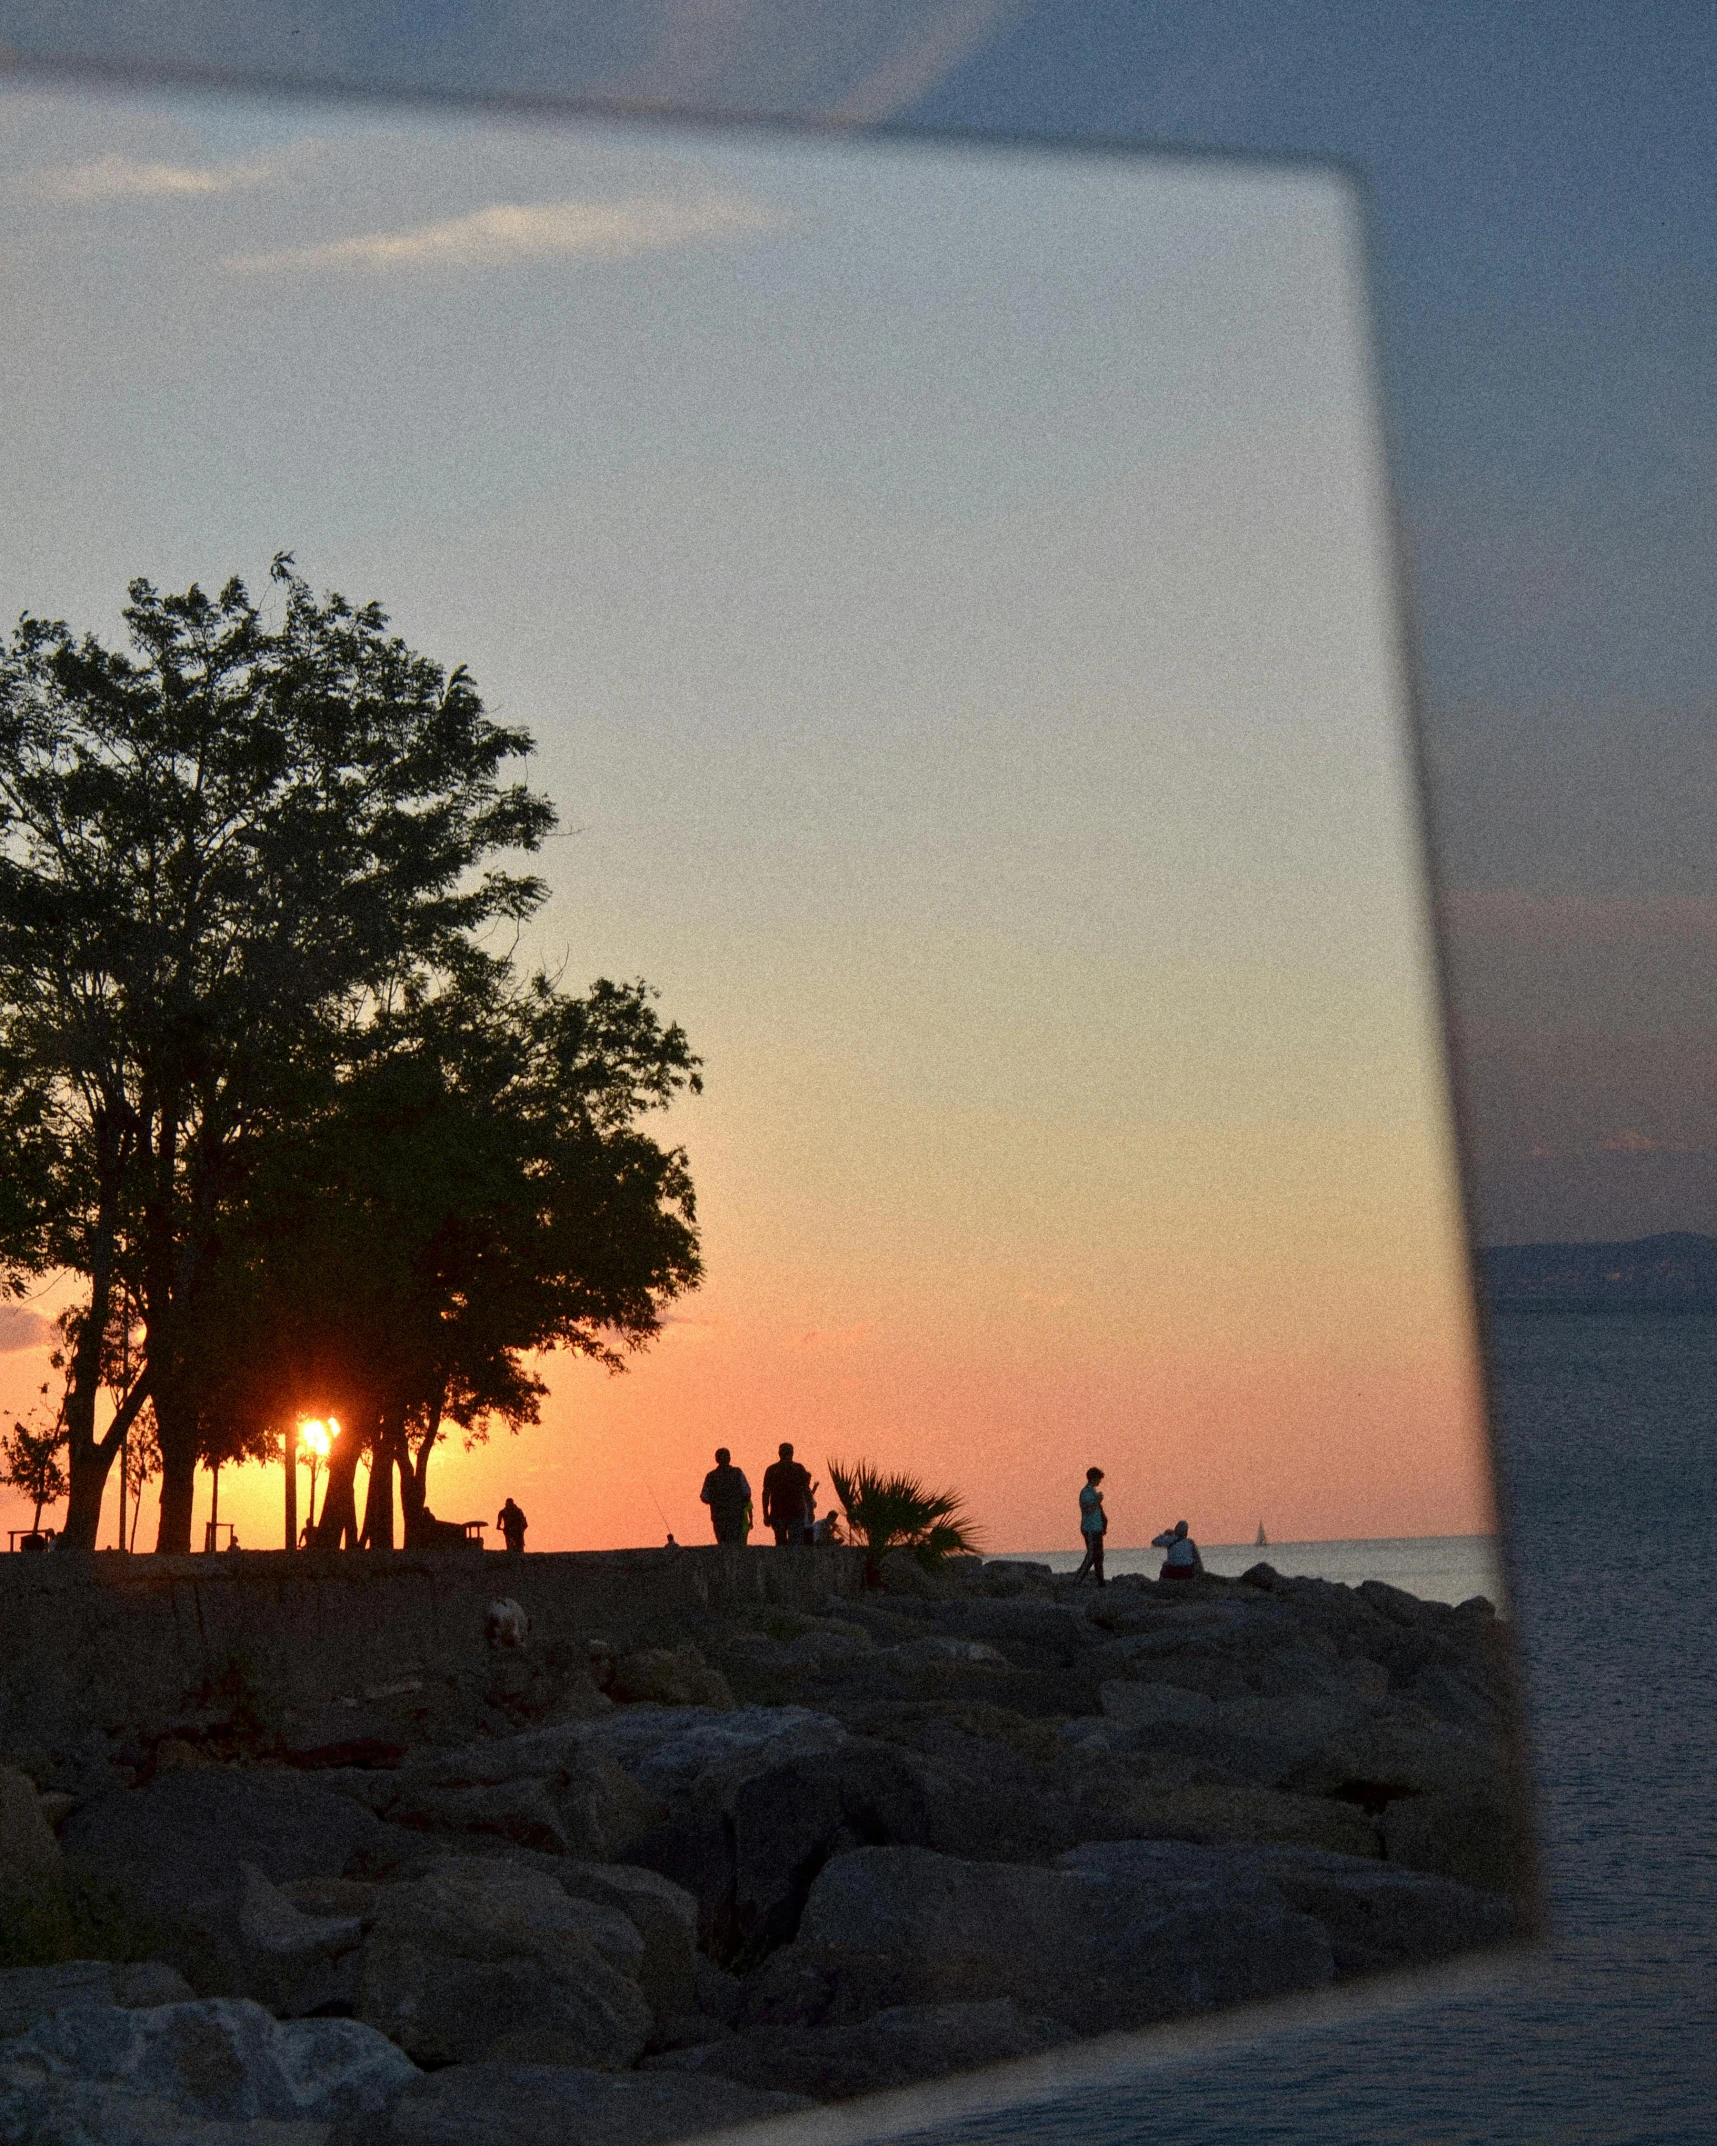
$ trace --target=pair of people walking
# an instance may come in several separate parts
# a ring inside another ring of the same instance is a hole
[[[778,1547],[810,1542],[815,1522],[815,1486],[806,1468],[795,1460],[792,1442],[781,1442],[777,1460],[765,1471],[762,1484],[764,1524],[772,1529]],[[753,1507],[751,1487],[742,1470],[733,1465],[730,1449],[722,1447],[715,1451],[716,1466],[706,1476],[699,1498],[709,1509],[717,1543],[745,1543],[752,1527]]]
[[[1101,1486],[1105,1474],[1098,1466],[1087,1469],[1086,1483],[1079,1493],[1080,1527],[1085,1556],[1075,1575],[1076,1583],[1091,1573],[1099,1587],[1106,1585],[1104,1570],[1104,1541],[1107,1523]],[[1163,1580],[1182,1581],[1201,1576],[1204,1570],[1198,1547],[1190,1536],[1188,1523],[1183,1519],[1153,1539],[1153,1546],[1167,1552],[1158,1577]]]

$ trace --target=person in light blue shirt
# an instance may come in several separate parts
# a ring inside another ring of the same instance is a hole
[[[1103,1480],[1103,1472],[1098,1466],[1087,1469],[1086,1484],[1079,1493],[1080,1527],[1084,1549],[1084,1560],[1075,1575],[1075,1582],[1082,1580],[1089,1570],[1100,1588],[1106,1585],[1103,1567],[1104,1538],[1106,1531],[1106,1517],[1100,1485]]]

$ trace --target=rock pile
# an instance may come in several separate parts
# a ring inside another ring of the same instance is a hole
[[[1050,2049],[1071,2039],[1442,1958],[1515,1935],[1530,1888],[1518,1822],[1507,1647],[1488,1605],[1429,1605],[1378,1584],[1351,1590],[1256,1569],[1243,1580],[1079,1592],[1038,1567],[971,1561],[941,1578],[892,1562],[880,1591],[809,1616],[772,1610],[582,1638],[551,1675],[525,1644],[509,1651],[509,1706],[400,1705],[414,1693],[331,1696],[314,1721],[127,1724],[98,1749],[17,1751],[0,1771],[0,1891],[30,1964],[0,1971],[0,2142],[176,2138],[324,2146],[564,2139],[644,2143]],[[113,1956],[66,1962],[82,1941]]]

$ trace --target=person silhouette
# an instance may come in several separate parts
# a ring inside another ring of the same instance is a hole
[[[716,1466],[705,1476],[699,1499],[709,1508],[716,1542],[744,1545],[749,1529],[752,1495],[748,1481],[743,1472],[732,1464],[730,1449],[723,1447],[715,1451]]]
[[[507,1551],[514,1554],[522,1554],[525,1546],[525,1536],[528,1523],[524,1513],[509,1496],[498,1514],[496,1526],[503,1533]]]
[[[1100,1588],[1106,1585],[1103,1564],[1106,1517],[1100,1485],[1104,1478],[1104,1471],[1094,1466],[1087,1470],[1086,1483],[1079,1493],[1080,1527],[1084,1549],[1084,1558],[1075,1575],[1075,1583],[1083,1579],[1089,1570]]]
[[[783,1441],[778,1448],[779,1459],[765,1471],[763,1479],[763,1521],[773,1529],[777,1546],[800,1544],[805,1540],[811,1520],[810,1503],[812,1486],[808,1471],[795,1460],[793,1443]]]

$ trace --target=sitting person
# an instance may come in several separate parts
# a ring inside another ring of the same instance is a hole
[[[1189,1535],[1187,1522],[1183,1518],[1172,1529],[1153,1538],[1153,1546],[1165,1549],[1167,1554],[1158,1576],[1163,1580],[1188,1580],[1203,1574],[1202,1560],[1196,1544]]]

